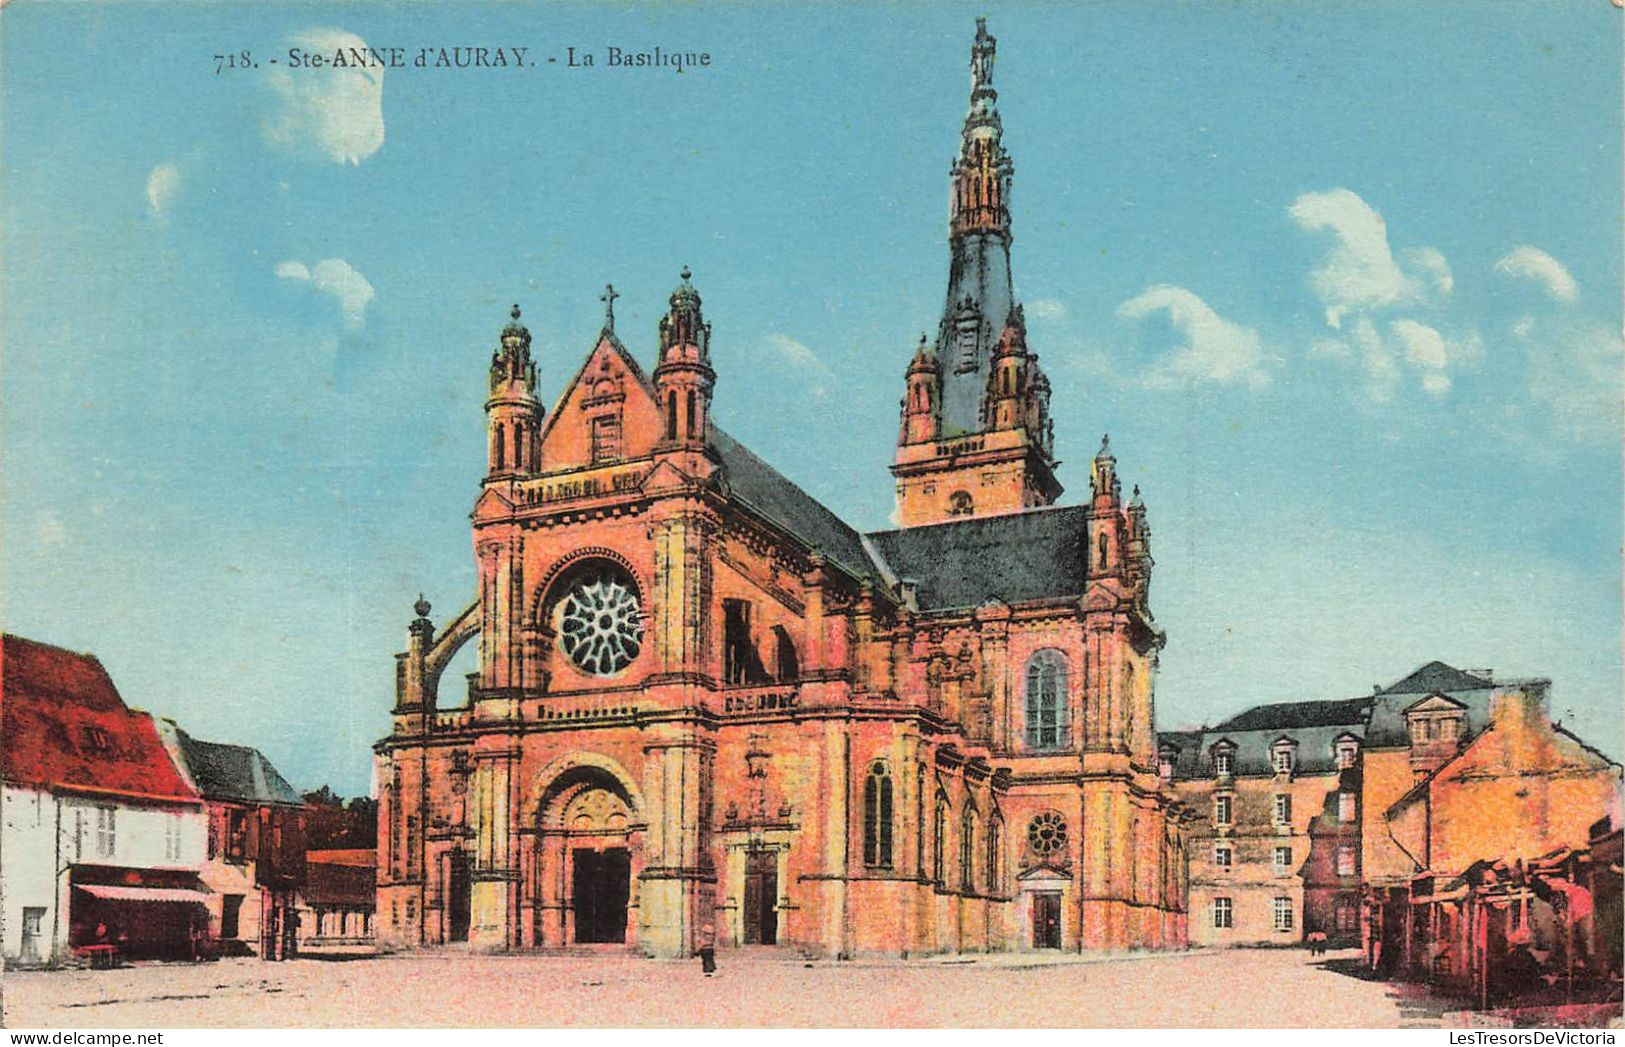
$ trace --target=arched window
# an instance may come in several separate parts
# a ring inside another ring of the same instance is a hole
[[[962,816],[960,847],[960,879],[962,892],[971,893],[976,889],[975,868],[975,842],[977,815],[975,809],[967,800]]]
[[[986,875],[987,888],[990,894],[998,894],[1002,892],[1002,865],[1001,858],[1002,836],[1002,820],[996,812],[990,819],[987,840]]]
[[[1070,730],[1067,688],[1067,663],[1064,655],[1059,651],[1048,649],[1034,654],[1028,663],[1025,682],[1026,746],[1035,750],[1061,748],[1070,744]]]
[[[493,459],[495,470],[503,470],[506,465],[506,450],[505,427],[498,425],[494,430],[495,444]]]
[[[674,390],[667,393],[666,430],[665,435],[667,439],[675,439],[677,434],[677,395]]]
[[[1097,548],[1098,554],[1097,567],[1104,570],[1108,565],[1108,554],[1109,544],[1107,534],[1101,533],[1098,538]]]
[[[872,766],[865,780],[863,797],[864,829],[863,857],[866,865],[888,868],[892,866],[893,820],[893,783],[885,762],[876,761]]]
[[[775,638],[777,678],[780,683],[795,682],[799,677],[799,663],[793,639],[783,626],[774,626],[773,633]]]
[[[686,436],[691,439],[697,436],[696,404],[697,404],[696,394],[694,390],[689,390],[686,395]]]
[[[946,887],[946,830],[949,806],[946,799],[939,796],[935,810],[933,826],[933,880],[939,888]]]

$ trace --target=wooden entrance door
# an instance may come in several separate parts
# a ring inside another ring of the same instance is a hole
[[[455,851],[448,858],[447,912],[449,941],[468,941],[471,918],[470,862],[467,852]]]
[[[1034,948],[1051,949],[1058,949],[1062,948],[1061,933],[1061,892],[1038,892],[1033,895],[1032,904],[1032,939]]]
[[[777,853],[772,851],[752,851],[747,853],[744,900],[744,935],[746,944],[774,945],[777,940]]]
[[[625,939],[630,888],[630,851],[625,848],[610,848],[598,851],[583,848],[574,850],[572,886],[576,943],[623,943]]]

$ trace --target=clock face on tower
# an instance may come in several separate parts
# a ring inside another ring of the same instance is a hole
[[[634,582],[620,569],[612,565],[594,565],[575,576],[559,605],[557,626],[562,648],[571,661],[584,672],[603,677],[614,676],[625,670],[640,652],[643,635],[641,609]]]

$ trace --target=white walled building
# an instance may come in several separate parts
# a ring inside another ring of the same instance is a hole
[[[3,712],[0,746],[0,892],[3,896],[3,951],[8,964],[64,960],[74,948],[106,942],[128,955],[179,955],[189,950],[209,895],[198,874],[205,858],[206,826],[202,802],[173,764],[150,717],[126,707],[103,666],[93,657],[7,635],[0,642],[0,708]]]

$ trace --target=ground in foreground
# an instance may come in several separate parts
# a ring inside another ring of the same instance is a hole
[[[347,962],[310,960],[270,963],[249,959],[197,965],[151,965],[108,970],[8,972],[5,986],[5,1024],[13,1028],[370,1027],[678,1026],[768,1027],[1411,1027],[1440,1025],[1447,1007],[1412,990],[1351,976],[1352,956],[1316,960],[1297,950],[1193,952],[1098,959],[997,956],[927,961],[808,965],[783,951],[722,952],[717,976],[703,978],[698,965],[615,956],[492,956],[438,952],[379,957]]]

